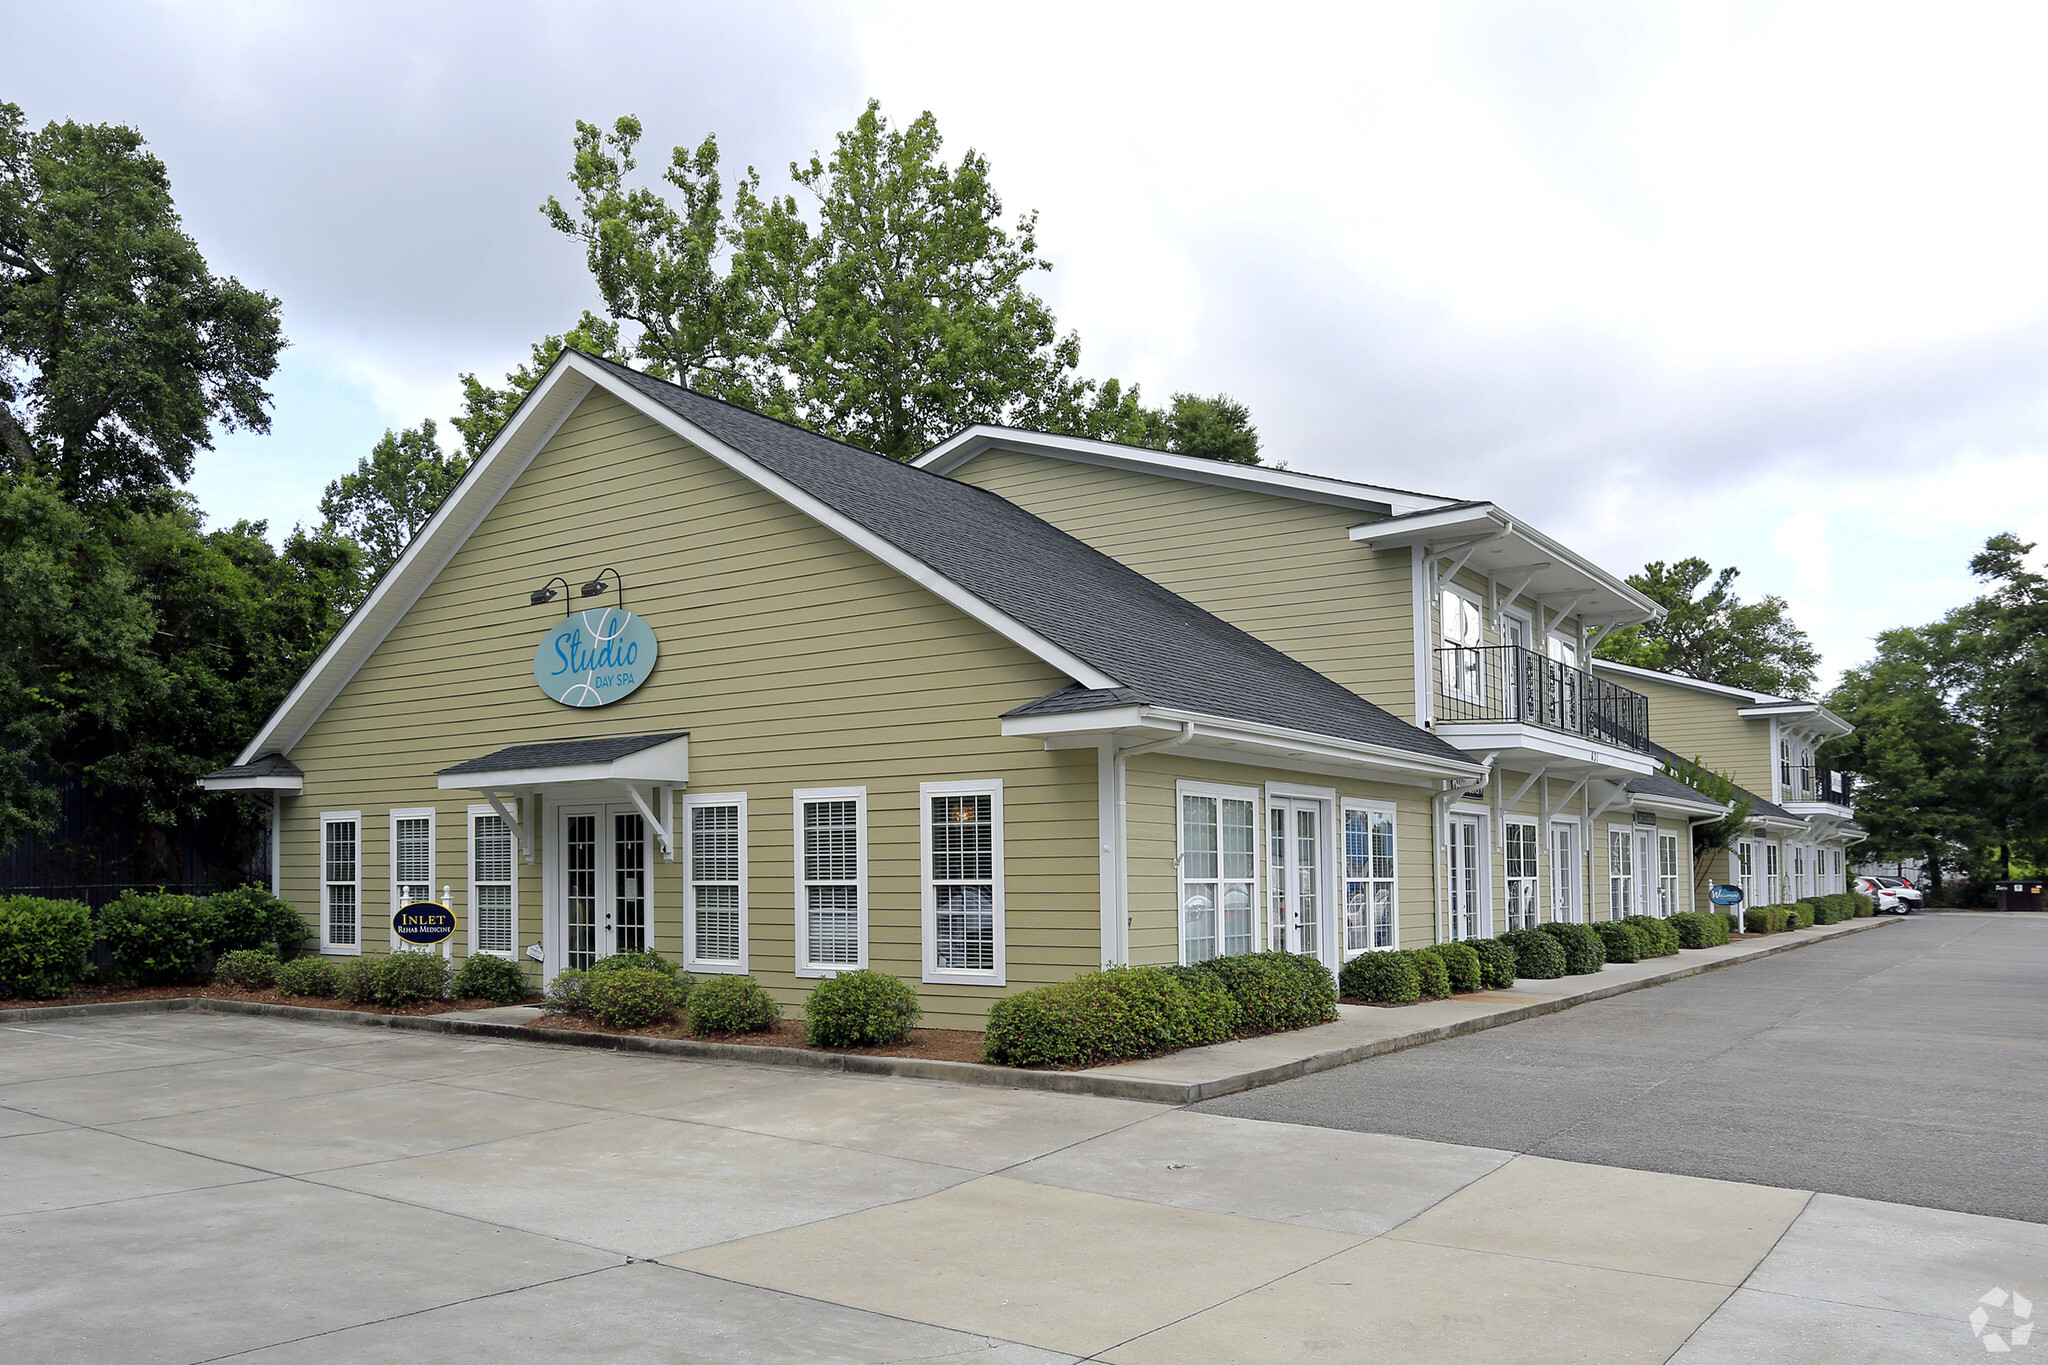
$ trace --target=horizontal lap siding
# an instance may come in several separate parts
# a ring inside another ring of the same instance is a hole
[[[1002,739],[998,716],[1069,681],[997,635],[600,391],[575,412],[290,755],[307,774],[305,796],[286,804],[284,892],[311,916],[318,903],[316,849],[320,811],[362,810],[365,948],[381,952],[389,936],[389,808],[434,805],[440,814],[437,883],[466,888],[465,810],[476,794],[435,789],[435,770],[520,741],[689,729],[692,792],[749,794],[749,968],[788,1008],[799,1004],[812,983],[793,975],[795,908],[792,789],[865,785],[869,803],[870,965],[917,982],[922,970],[918,783],[995,776],[1004,780],[1009,991],[1068,977],[1100,963],[1094,752],[1048,752],[1036,741]],[[599,710],[577,711],[547,700],[531,679],[533,645],[559,608],[533,608],[526,595],[556,573],[577,584],[607,565],[625,577],[624,604],[651,624],[661,649],[657,668],[634,694]],[[681,958],[683,867],[653,850],[654,945]],[[920,984],[929,1026],[980,1028],[997,988]],[[519,863],[520,947],[541,939],[542,865]]]
[[[1775,761],[1770,742],[1770,724],[1767,719],[1745,718],[1736,712],[1750,703],[1630,675],[1606,674],[1611,680],[1648,696],[1652,738],[1684,759],[1699,758],[1707,768],[1730,775],[1737,784],[1767,799],[1771,798]]]
[[[965,464],[952,476],[995,492],[1405,719],[1413,720],[1411,572],[1407,550],[1377,554],[1348,539],[1348,527],[1367,518],[1355,510],[1016,452],[990,451]]]

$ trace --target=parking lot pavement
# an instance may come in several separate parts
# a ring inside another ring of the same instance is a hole
[[[1896,925],[1536,1019],[1201,1104],[1201,1112],[1408,1136],[1616,1166],[1775,1185],[2048,1223],[2048,918],[1928,914]]]
[[[431,1035],[364,1038],[359,1031],[236,1016],[177,1014],[0,1027],[0,1339],[8,1365],[47,1362],[715,1361],[1042,1364],[1082,1361],[1788,1361],[1980,1359],[1982,1330],[2011,1330],[2012,1302],[1974,1326],[1968,1315],[1994,1284],[2048,1300],[2048,1227],[1768,1187],[1596,1166],[1396,1136],[1291,1125],[1100,1098],[623,1056]]]

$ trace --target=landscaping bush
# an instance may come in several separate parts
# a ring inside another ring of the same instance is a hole
[[[209,896],[208,904],[218,920],[212,947],[220,954],[275,945],[277,958],[291,958],[313,936],[304,919],[295,908],[259,886],[248,885]]]
[[[399,951],[383,955],[366,955],[346,960],[340,970],[338,996],[352,1003],[371,1003],[401,1008],[447,998],[452,988],[452,968],[437,952]]]
[[[1835,895],[1812,898],[1811,904],[1814,925],[1829,925],[1841,922],[1847,916]]]
[[[524,969],[517,962],[487,954],[474,954],[465,959],[455,976],[453,990],[456,997],[467,999],[487,999],[502,1005],[517,1004],[525,998],[527,991]]]
[[[1559,942],[1564,950],[1566,974],[1592,974],[1600,971],[1606,962],[1604,945],[1600,936],[1590,925],[1551,922],[1539,925],[1536,931],[1550,936]]]
[[[680,972],[677,964],[653,949],[641,949],[598,958],[587,971],[594,976],[613,971],[628,970],[648,970],[666,973],[682,982],[693,984],[694,979]]]
[[[1482,989],[1510,989],[1516,980],[1516,955],[1510,946],[1493,939],[1482,939],[1469,942],[1480,960]]]
[[[93,938],[90,910],[80,902],[16,896],[0,898],[0,996],[50,1000],[68,994],[88,971]]]
[[[1441,959],[1449,975],[1450,987],[1453,992],[1469,992],[1479,990],[1481,981],[1481,966],[1478,954],[1469,944],[1462,942],[1449,942],[1431,946],[1423,950]]]
[[[1638,962],[1642,956],[1644,940],[1640,930],[1628,923],[1598,922],[1591,926],[1601,938],[1607,961],[1620,964]]]
[[[1621,921],[1639,929],[1645,937],[1644,957],[1648,958],[1675,954],[1680,950],[1680,941],[1676,931],[1667,919],[1644,915],[1631,915]]]
[[[544,993],[543,1012],[573,1015],[583,1015],[586,1011],[586,995],[590,978],[585,970],[565,968],[557,973],[549,983]]]
[[[99,930],[108,947],[116,976],[143,984],[181,983],[202,980],[218,934],[218,916],[206,900],[168,893],[142,894],[126,889],[116,901],[100,909]]]
[[[1414,1002],[1421,998],[1421,979],[1416,965],[1405,952],[1368,951],[1347,962],[1340,973],[1340,988],[1345,997],[1371,1003],[1402,1004]]]
[[[232,950],[222,955],[215,966],[214,979],[216,983],[249,990],[268,989],[274,984],[280,964],[275,954],[268,948],[248,948]]]
[[[1789,922],[1789,907],[1782,905],[1771,905],[1745,910],[1743,916],[1744,933],[1749,934],[1767,934],[1784,932]]]
[[[1876,908],[1874,899],[1859,892],[1850,892],[1846,893],[1854,903],[1853,917],[1874,917]]]
[[[1791,927],[1803,929],[1813,927],[1814,923],[1814,906],[1809,902],[1802,901],[1793,903],[1786,907]]]
[[[341,989],[341,972],[331,961],[318,957],[302,957],[279,963],[275,970],[275,988],[281,992],[290,995],[323,998],[334,998]]]
[[[1728,942],[1731,923],[1729,916],[1704,912],[1682,912],[1671,917],[1668,922],[1678,937],[1680,947],[1688,949],[1698,949],[1722,945]]]
[[[1403,955],[1409,958],[1417,971],[1421,997],[1425,1000],[1445,999],[1452,993],[1450,976],[1442,958],[1426,949],[1404,950]]]
[[[1236,1030],[1243,1032],[1265,1032],[1289,1030],[1336,1019],[1336,985],[1326,967],[1314,956],[1276,952],[1263,952],[1217,957],[1198,964],[1198,970],[1215,977],[1237,1006]]]
[[[1535,929],[1510,930],[1496,940],[1513,950],[1515,957],[1515,973],[1518,979],[1553,979],[1566,974],[1566,954],[1563,945],[1551,935]]]
[[[691,1033],[700,1037],[724,1036],[767,1029],[781,1018],[780,1007],[755,978],[749,975],[717,975],[688,991],[688,1026]]]
[[[589,1015],[599,1023],[611,1028],[637,1028],[673,1021],[683,1006],[686,993],[672,970],[664,971],[641,968],[624,968],[591,974],[585,1003]]]
[[[1160,967],[1115,967],[1000,999],[990,1008],[984,1046],[986,1061],[1014,1066],[1080,1066],[1224,1041],[1239,1024],[1237,1002],[1219,977],[1209,970],[1218,959],[1202,965],[1202,974],[1215,984],[1212,990]]]
[[[805,999],[804,1010],[807,1040],[814,1046],[829,1047],[887,1046],[901,1042],[923,1014],[915,992],[907,982],[893,975],[866,969],[839,973],[820,982]]]

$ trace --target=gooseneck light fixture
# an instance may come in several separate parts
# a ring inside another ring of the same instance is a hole
[[[580,597],[589,598],[600,596],[608,590],[608,586],[604,581],[605,575],[609,574],[618,587],[620,595],[619,606],[624,609],[622,578],[615,569],[608,567],[601,570],[580,587]]]
[[[536,606],[549,604],[559,595],[553,584],[561,584],[561,592],[568,592],[569,586],[568,581],[557,575],[541,587],[531,592],[529,596],[529,603]]]

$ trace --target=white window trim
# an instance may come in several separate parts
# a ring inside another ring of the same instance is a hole
[[[683,876],[684,938],[685,968],[693,972],[742,975],[748,973],[750,925],[749,912],[749,818],[746,792],[686,795],[683,799],[675,839]],[[739,960],[701,959],[697,954],[696,897],[692,840],[694,831],[693,812],[697,807],[736,806],[738,811],[738,876]],[[795,807],[799,822],[798,855],[801,859],[801,806]],[[801,862],[796,870],[801,901]]]
[[[388,816],[387,841],[387,860],[390,874],[387,880],[387,892],[391,900],[387,921],[391,951],[417,951],[417,945],[408,944],[397,935],[395,925],[396,912],[401,906],[398,890],[398,824],[401,819],[425,819],[428,823],[428,898],[433,901],[438,891],[438,831],[436,810],[432,807],[390,809]]]
[[[1607,880],[1609,889],[1608,906],[1610,921],[1617,921],[1625,917],[1618,913],[1613,892],[1615,877],[1613,869],[1613,841],[1617,834],[1622,835],[1629,850],[1630,870],[1628,877],[1630,905],[1627,915],[1644,914],[1641,891],[1643,878],[1636,826],[1632,823],[1610,823],[1607,828],[1609,837],[1608,850],[1609,854]]]
[[[1468,942],[1495,936],[1491,878],[1493,866],[1490,816],[1484,811],[1454,810],[1446,812],[1445,821],[1446,846],[1443,851],[1447,901],[1445,905],[1445,929],[1449,935],[1445,941]],[[1477,825],[1475,862],[1476,884],[1477,925],[1470,937],[1460,938],[1455,932],[1458,918],[1456,908],[1457,887],[1452,876],[1451,844],[1456,841],[1450,830],[1460,822]]]
[[[501,957],[516,963],[519,959],[519,903],[518,868],[520,860],[517,830],[508,828],[507,837],[512,841],[509,885],[511,900],[512,943],[510,952],[480,949],[476,868],[476,821],[479,816],[499,816],[497,808],[488,803],[472,803],[465,808],[465,849],[467,944],[468,955],[485,955]],[[514,797],[506,804],[516,822],[523,820],[521,798]]]
[[[1337,894],[1339,951],[1346,962],[1371,951],[1399,951],[1401,943],[1400,854],[1401,833],[1397,806],[1393,802],[1371,799],[1346,797],[1340,803],[1337,836]],[[1369,947],[1354,951],[1343,946],[1343,916],[1346,908],[1348,855],[1342,844],[1344,836],[1344,815],[1354,811],[1386,816],[1394,832],[1394,874],[1391,880],[1393,907],[1393,931],[1391,944],[1384,948]]]
[[[1544,868],[1551,855],[1548,832],[1539,815],[1511,814],[1503,815],[1501,822],[1502,918],[1506,918],[1511,883],[1516,879],[1509,875],[1507,861],[1508,831],[1511,827],[1520,826],[1533,831],[1534,873],[1526,879],[1532,884],[1531,901],[1533,912],[1531,928],[1544,922],[1545,893],[1547,884]]]
[[[1253,811],[1251,898],[1253,952],[1266,946],[1262,932],[1265,922],[1265,812],[1259,788],[1192,780],[1177,780],[1171,818],[1175,834],[1174,868],[1176,880],[1176,892],[1173,910],[1176,922],[1177,963],[1189,965],[1186,931],[1186,856],[1183,796],[1250,801]],[[1223,932],[1222,905],[1216,906],[1218,955],[1222,956]],[[1219,881],[1244,879],[1222,879],[1219,847]]]
[[[1572,848],[1569,862],[1573,875],[1565,888],[1570,894],[1565,910],[1567,918],[1551,922],[1586,923],[1588,918],[1585,881],[1587,855],[1583,830],[1578,816],[1553,814],[1545,833],[1546,840],[1544,854],[1546,861],[1554,858],[1555,831],[1561,826],[1569,828]],[[1551,892],[1556,891],[1554,875],[1549,881]]]
[[[1001,779],[966,780],[920,783],[919,796],[922,980],[931,984],[1007,985],[1004,865],[1004,822],[1003,783]],[[934,797],[950,795],[986,795],[991,796],[993,967],[991,971],[940,969],[936,963],[936,889],[932,875],[933,848],[930,803]]]
[[[322,954],[356,956],[362,953],[363,927],[363,824],[360,810],[341,812],[322,812],[320,819],[320,830],[316,856],[316,869],[319,880],[320,940]],[[341,823],[353,824],[356,832],[355,878],[357,919],[355,943],[350,945],[335,945],[330,942],[330,925],[327,868],[325,852],[327,826]]]
[[[868,967],[869,934],[868,855],[868,803],[866,786],[796,789],[792,790],[792,814],[794,858],[795,975],[801,978],[821,979],[846,970],[859,970]],[[808,902],[804,872],[804,806],[808,802],[853,800],[856,805],[857,876],[855,880],[857,912],[857,957],[856,962],[812,965],[809,959],[808,926]]]

